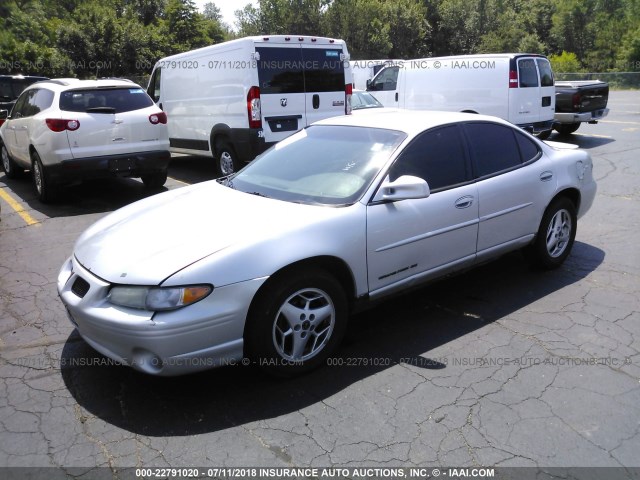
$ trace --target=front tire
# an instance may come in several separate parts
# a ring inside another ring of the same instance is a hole
[[[343,338],[348,318],[348,309],[347,300],[342,287],[336,279],[324,270],[297,270],[272,279],[270,284],[261,292],[251,308],[245,331],[245,341],[247,352],[266,372],[280,376],[291,376],[307,372],[322,365],[335,350]]]
[[[569,135],[577,131],[580,126],[580,125],[579,121],[578,123],[564,124],[556,124],[554,127],[557,132],[561,135]]]
[[[48,173],[45,169],[37,152],[34,151],[31,155],[32,159],[32,172],[35,189],[38,199],[43,203],[50,203],[55,197],[55,188],[49,177]]]
[[[221,176],[227,176],[241,169],[241,167],[239,160],[235,151],[228,141],[224,140],[220,140],[216,142],[217,168]]]
[[[528,247],[527,255],[533,266],[547,270],[558,268],[566,259],[570,253],[575,239],[577,224],[576,208],[568,198],[557,198],[547,209],[542,220],[534,243]]]
[[[0,154],[2,163],[6,176],[11,179],[16,178],[23,172],[17,165],[10,155],[5,145],[1,143],[0,150]]]

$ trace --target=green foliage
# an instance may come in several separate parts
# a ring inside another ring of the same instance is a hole
[[[191,0],[1,0],[0,5],[0,73],[16,73],[87,77],[106,76],[139,76],[149,74],[154,63],[161,57],[242,36],[280,34],[326,36],[346,40],[352,59],[414,58],[471,53],[522,52],[549,54],[556,71],[640,71],[640,0],[261,0],[257,8],[250,4],[237,11],[235,27],[223,24],[220,11],[214,0],[206,4],[201,14]]]

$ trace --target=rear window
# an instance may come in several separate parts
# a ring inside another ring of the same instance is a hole
[[[66,91],[61,94],[60,99],[60,109],[65,111],[80,112],[109,113],[122,113],[142,109],[154,105],[153,101],[141,87],[119,87],[117,88],[83,89]]]
[[[549,61],[545,59],[537,59],[537,64],[540,72],[541,86],[544,87],[550,87],[554,86],[554,81],[551,66]]]
[[[343,62],[340,57],[342,51],[338,49],[328,49],[261,47],[256,49],[261,58],[257,63],[261,94],[299,93],[310,92],[323,92],[344,91],[345,85]]]
[[[523,59],[518,61],[519,79],[519,86],[522,88],[537,87],[539,86],[538,79],[538,75],[534,59]]]

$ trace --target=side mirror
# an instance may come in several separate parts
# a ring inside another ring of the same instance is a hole
[[[430,197],[430,190],[428,184],[424,179],[415,176],[403,175],[391,183],[388,178],[384,180],[373,199],[374,202],[392,202],[410,199],[417,199]]]
[[[366,82],[366,88],[368,91],[371,85],[372,81],[371,79],[367,79]]]

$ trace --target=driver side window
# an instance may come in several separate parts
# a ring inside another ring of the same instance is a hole
[[[404,151],[391,168],[389,172],[390,181],[394,181],[402,175],[409,175],[423,178],[429,185],[431,192],[447,189],[471,180],[471,171],[465,153],[459,127],[455,125],[449,125],[425,132],[415,139]]]
[[[374,79],[368,89],[370,91],[392,91],[396,90],[397,84],[397,80],[399,71],[399,67],[396,66],[392,67],[388,67],[382,70]]]

